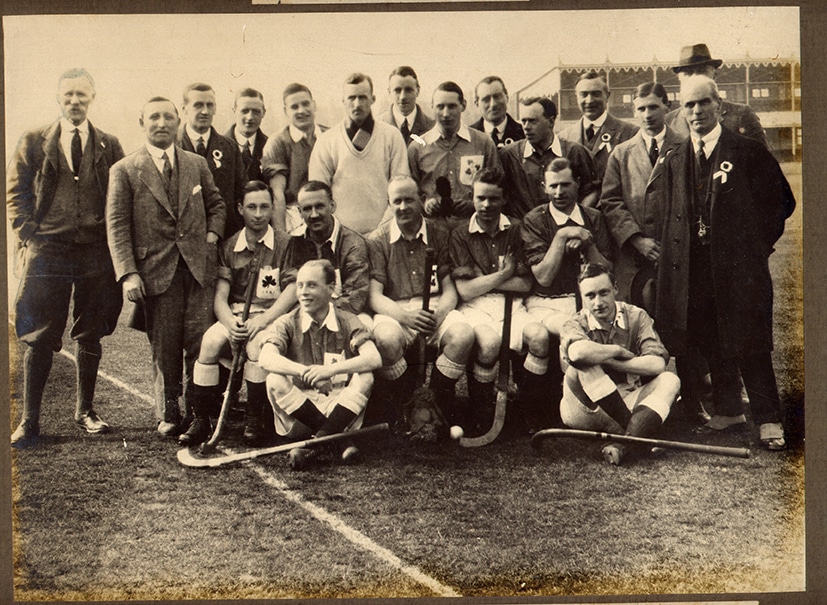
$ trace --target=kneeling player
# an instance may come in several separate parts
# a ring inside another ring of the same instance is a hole
[[[510,346],[515,351],[528,350],[521,379],[520,391],[523,402],[543,396],[544,376],[548,369],[549,332],[544,326],[530,317],[521,299],[531,288],[530,271],[523,259],[523,247],[520,225],[516,219],[510,219],[501,213],[504,202],[502,183],[503,174],[500,168],[484,168],[473,176],[473,196],[475,212],[467,222],[454,228],[451,234],[449,253],[453,279],[462,302],[458,309],[474,328],[477,348],[473,372],[468,379],[469,399],[487,414],[493,404],[492,384],[497,373],[496,364],[502,336],[504,292],[510,292],[515,298],[513,305]]]
[[[327,260],[310,260],[301,267],[296,276],[296,292],[300,306],[276,321],[267,332],[258,362],[267,372],[267,391],[274,412],[276,432],[293,440],[303,438],[311,434],[320,437],[359,427],[373,384],[373,371],[381,367],[381,357],[366,328],[353,313],[334,307],[331,301],[336,283],[335,267]],[[290,452],[289,463],[295,469],[303,468],[313,456],[314,450],[307,448],[296,448]],[[342,453],[342,460],[347,463],[354,460],[359,451],[351,444],[347,444]]]
[[[245,441],[256,442],[268,433],[261,417],[268,408],[264,382],[266,375],[257,363],[260,341],[264,329],[276,318],[288,311],[296,303],[293,291],[282,293],[279,287],[279,268],[289,237],[274,231],[270,224],[274,207],[271,193],[267,185],[260,181],[250,181],[244,188],[244,197],[238,208],[246,226],[224,242],[219,251],[219,263],[214,306],[217,322],[205,332],[202,338],[199,355],[193,370],[193,411],[195,418],[186,432],[179,436],[179,442],[190,445],[199,443],[207,439],[211,433],[210,416],[217,414],[221,391],[229,376],[229,371],[219,364],[219,359],[231,356],[231,347],[246,346],[247,360],[244,366],[247,394]],[[258,277],[247,321],[241,321],[253,260],[256,254],[260,255]]]
[[[665,370],[669,356],[653,326],[653,321],[643,309],[615,300],[617,290],[614,277],[606,266],[596,263],[586,265],[578,279],[583,306],[580,312],[564,324],[561,339],[561,350],[564,361],[570,365],[566,372],[560,412],[563,422],[572,428],[643,437],[650,437],[661,427],[680,391],[680,381],[676,375]],[[604,460],[618,466],[631,449],[628,445],[610,443],[603,448]]]
[[[405,353],[418,337],[427,339],[427,344],[438,347],[440,352],[431,375],[430,386],[436,397],[436,404],[448,414],[452,410],[456,383],[464,371],[474,344],[474,329],[455,308],[458,298],[447,261],[449,231],[439,223],[422,217],[424,195],[411,177],[394,177],[389,184],[389,203],[394,216],[370,235],[368,239],[371,263],[370,306],[376,314],[373,319],[373,335],[383,360],[383,367],[376,375],[392,383],[384,389],[392,401],[388,415],[395,420],[401,401],[411,390],[395,383],[407,370]],[[422,310],[424,271],[431,271],[429,310]],[[425,268],[426,251],[434,250],[434,266]]]

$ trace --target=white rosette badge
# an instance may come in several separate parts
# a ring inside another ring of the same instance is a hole
[[[612,138],[610,133],[604,133],[601,137],[601,143],[598,148],[598,151],[605,148],[609,154],[612,150],[611,138]]]
[[[727,176],[729,172],[733,169],[733,164],[728,161],[723,161],[720,165],[719,170],[713,174],[713,179],[720,179],[722,185],[727,182]]]
[[[221,150],[217,149],[212,151],[212,156],[216,169],[220,168],[222,166],[222,162],[223,154]]]

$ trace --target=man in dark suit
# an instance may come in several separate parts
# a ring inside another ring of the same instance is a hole
[[[722,125],[732,131],[757,141],[768,147],[766,135],[758,117],[752,108],[747,105],[722,100],[719,114]],[[723,61],[719,59],[713,59],[709,50],[705,44],[696,44],[691,46],[686,46],[681,49],[679,64],[671,69],[678,74],[680,80],[692,75],[703,75],[715,80],[715,70],[722,65]],[[680,135],[685,137],[689,137],[689,128],[680,108],[676,108],[666,116],[666,123]]]
[[[469,127],[489,134],[498,149],[514,142],[525,138],[522,126],[507,113],[508,95],[504,82],[499,76],[487,76],[478,83],[475,89],[475,104],[483,116]]]
[[[183,93],[183,114],[185,122],[179,133],[177,143],[183,150],[197,153],[206,159],[214,180],[226,204],[226,222],[224,230],[219,234],[223,240],[230,237],[243,227],[243,221],[237,209],[243,200],[243,188],[247,181],[246,168],[237,144],[233,141],[219,134],[212,125],[216,109],[215,93],[210,85],[202,83],[194,83],[187,86]]]
[[[174,104],[163,97],[154,97],[144,106],[139,123],[148,137],[145,145],[112,167],[106,210],[107,233],[116,276],[121,282],[125,297],[132,302],[143,303],[147,333],[151,348],[155,391],[157,430],[164,436],[176,436],[182,430],[178,398],[191,387],[193,367],[198,355],[201,337],[209,325],[212,287],[215,278],[218,235],[224,232],[225,205],[204,157],[184,150],[174,144],[180,120]]]
[[[638,130],[638,127],[612,116],[608,111],[609,88],[604,78],[594,71],[590,71],[581,75],[575,87],[578,103],[583,117],[559,133],[561,138],[584,145],[591,152],[594,159],[597,175],[596,187],[599,192],[609,157],[615,147],[634,136]]]
[[[714,413],[706,427],[717,430],[745,424],[738,377],[739,369],[747,392],[754,422],[759,425],[761,445],[773,451],[785,448],[782,412],[771,358],[773,294],[768,258],[796,204],[789,185],[777,162],[763,145],[719,125],[721,101],[715,81],[705,76],[697,75],[686,78],[681,84],[681,107],[690,129],[690,138],[665,159],[660,191],[663,216],[656,299],[656,326],[668,349],[677,357],[679,374],[684,368],[680,358],[694,347],[708,359],[712,377]]]
[[[8,167],[7,212],[24,262],[15,307],[15,327],[18,338],[27,345],[23,361],[23,408],[21,422],[10,438],[13,446],[29,446],[40,434],[39,415],[43,392],[51,369],[53,353],[60,350],[71,299],[73,311],[71,337],[76,341],[77,393],[74,421],[81,429],[94,434],[109,431],[109,425],[100,418],[92,407],[98,368],[102,352],[100,339],[113,332],[121,309],[122,299],[109,257],[103,220],[110,166],[124,156],[118,139],[95,128],[87,119],[87,112],[96,95],[93,79],[85,69],[72,69],[60,76],[57,95],[63,116],[54,124],[23,134]]]
[[[420,87],[416,73],[411,66],[399,66],[390,73],[388,89],[391,103],[391,107],[376,118],[400,129],[407,147],[411,140],[411,135],[421,135],[433,128],[435,121],[425,114],[416,101],[420,91]]]
[[[224,136],[237,144],[246,170],[247,181],[262,180],[261,161],[263,150],[268,138],[261,130],[260,126],[266,111],[263,94],[254,88],[244,88],[236,94],[233,108],[236,118],[236,123],[228,129]]]

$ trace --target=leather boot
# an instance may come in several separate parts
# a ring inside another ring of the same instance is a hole
[[[219,386],[205,386],[193,384],[191,390],[189,401],[194,415],[194,419],[186,431],[180,435],[178,439],[179,443],[189,446],[196,445],[208,440],[212,434],[212,426],[210,420],[210,410],[214,408],[220,397]]]

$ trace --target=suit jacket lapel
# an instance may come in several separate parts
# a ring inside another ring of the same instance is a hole
[[[179,161],[178,168],[179,187],[178,192],[178,210],[179,216],[183,216],[186,210],[186,206],[191,197],[190,194],[195,186],[192,175],[199,174],[198,168],[193,165],[193,160],[184,153],[179,152],[177,156]]]
[[[673,152],[680,144],[684,139],[677,134],[674,130],[667,126],[665,135],[661,149],[660,148],[659,158],[654,167],[650,176],[647,186],[652,184],[663,173],[663,164],[667,156]]]
[[[172,208],[161,175],[148,151],[144,147],[139,150],[138,167],[139,177],[159,203],[169,212],[171,216],[175,217],[175,213]],[[177,161],[182,154],[178,154]]]
[[[45,156],[56,172],[59,166],[60,140],[60,122],[56,121],[49,129],[43,133],[44,142],[43,147]]]
[[[722,128],[722,131],[713,154],[714,163],[711,167],[711,185],[710,216],[713,216],[715,206],[726,175],[720,168],[725,161],[731,165],[733,156],[733,139],[730,132],[726,128]]]

